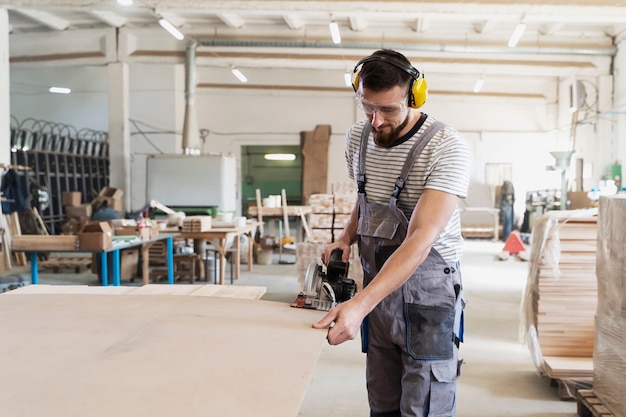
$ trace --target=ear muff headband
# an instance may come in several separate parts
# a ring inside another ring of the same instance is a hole
[[[355,92],[359,89],[359,75],[363,64],[374,61],[385,62],[402,70],[409,74],[414,79],[409,89],[408,106],[416,109],[423,106],[427,99],[427,84],[422,73],[411,65],[391,57],[380,55],[371,55],[360,60],[355,66],[353,72],[353,80],[352,85]]]

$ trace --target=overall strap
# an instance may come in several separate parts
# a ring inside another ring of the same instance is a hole
[[[366,181],[365,172],[365,165],[367,144],[369,136],[371,132],[372,128],[371,124],[368,121],[363,127],[361,138],[359,158],[359,170],[357,176],[357,185],[359,194],[365,194],[365,185]]]
[[[417,157],[426,145],[445,125],[440,121],[435,121],[428,126],[419,139],[415,143],[405,161],[400,175],[396,181],[394,190],[392,194],[392,200],[398,201],[397,200],[405,185],[408,174]]]

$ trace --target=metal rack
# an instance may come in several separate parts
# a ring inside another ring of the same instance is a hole
[[[79,131],[68,125],[32,119],[27,119],[20,123],[12,118],[11,135],[11,163],[31,168],[23,178],[24,188],[30,198],[39,201],[39,196],[33,196],[33,185],[37,184],[48,191],[49,201],[38,209],[50,234],[59,234],[61,224],[66,220],[62,202],[62,193],[68,191],[82,192],[82,203],[91,202],[102,188],[109,185],[110,168],[108,136],[106,132],[84,129]]]

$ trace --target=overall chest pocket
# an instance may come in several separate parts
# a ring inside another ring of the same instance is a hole
[[[363,236],[383,239],[392,240],[396,237],[400,224],[399,220],[387,217],[386,216],[374,217],[370,215],[364,215],[359,222],[357,233]]]

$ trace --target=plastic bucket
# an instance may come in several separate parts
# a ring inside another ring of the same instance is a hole
[[[273,251],[272,249],[261,249],[257,251],[257,263],[261,265],[269,265],[272,263],[272,259]]]

